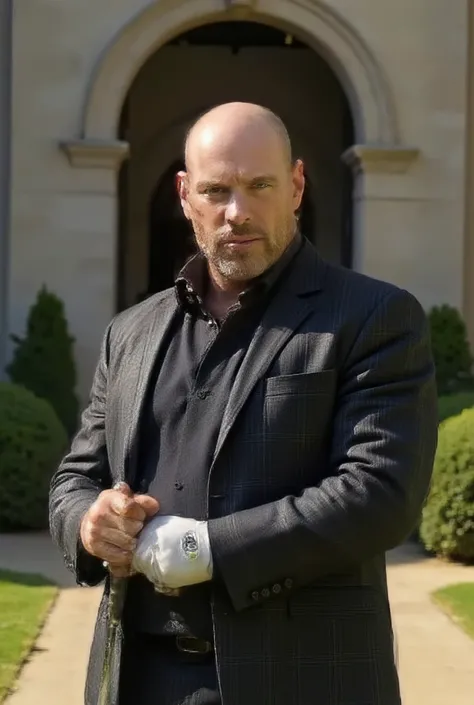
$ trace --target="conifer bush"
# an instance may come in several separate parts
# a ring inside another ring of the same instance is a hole
[[[76,369],[73,351],[74,340],[70,335],[62,301],[44,287],[39,291],[36,301],[30,309],[25,337],[11,336],[16,345],[11,364],[6,368],[12,382],[24,386],[37,396],[50,402],[70,437],[76,432],[78,420],[78,400],[75,392],[76,382]]]

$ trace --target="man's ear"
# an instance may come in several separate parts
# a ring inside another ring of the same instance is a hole
[[[190,219],[188,199],[188,192],[189,194],[188,185],[189,183],[187,171],[179,171],[176,175],[176,186],[180,200],[181,205],[185,216],[188,220]]]
[[[300,208],[304,191],[305,186],[304,165],[301,159],[297,159],[293,167],[292,173],[293,191],[293,204],[295,212]]]

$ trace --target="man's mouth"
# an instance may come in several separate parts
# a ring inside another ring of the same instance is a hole
[[[258,237],[249,237],[247,238],[238,238],[230,240],[227,240],[222,244],[234,247],[247,246],[262,239]]]

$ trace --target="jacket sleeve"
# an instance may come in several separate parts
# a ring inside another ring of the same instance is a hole
[[[72,442],[69,452],[63,459],[51,480],[49,498],[49,521],[52,538],[61,550],[67,567],[75,574],[78,583],[84,585],[96,585],[104,579],[107,573],[100,560],[86,552],[80,540],[80,528],[83,517],[100,493],[111,486],[111,478],[106,449],[105,426],[105,414],[107,390],[107,371],[110,324],[103,338],[101,350],[93,381],[88,405],[82,415],[80,428]]]
[[[287,496],[278,501],[209,521],[209,537],[218,575],[224,581],[235,609],[240,610],[255,604],[262,593],[271,594],[273,585],[294,589],[312,583],[329,575],[348,571],[398,545],[414,529],[429,489],[437,440],[437,395],[427,319],[418,301],[406,291],[394,290],[383,299],[362,327],[341,370],[327,471],[317,486],[306,488],[300,496]]]

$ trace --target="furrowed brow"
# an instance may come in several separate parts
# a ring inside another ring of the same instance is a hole
[[[273,175],[269,174],[264,174],[253,178],[249,180],[249,183],[252,184],[263,182],[272,184],[276,184],[278,181],[277,177]]]
[[[224,183],[217,180],[210,180],[208,181],[201,181],[196,184],[196,189],[200,191],[215,187],[225,187]]]

